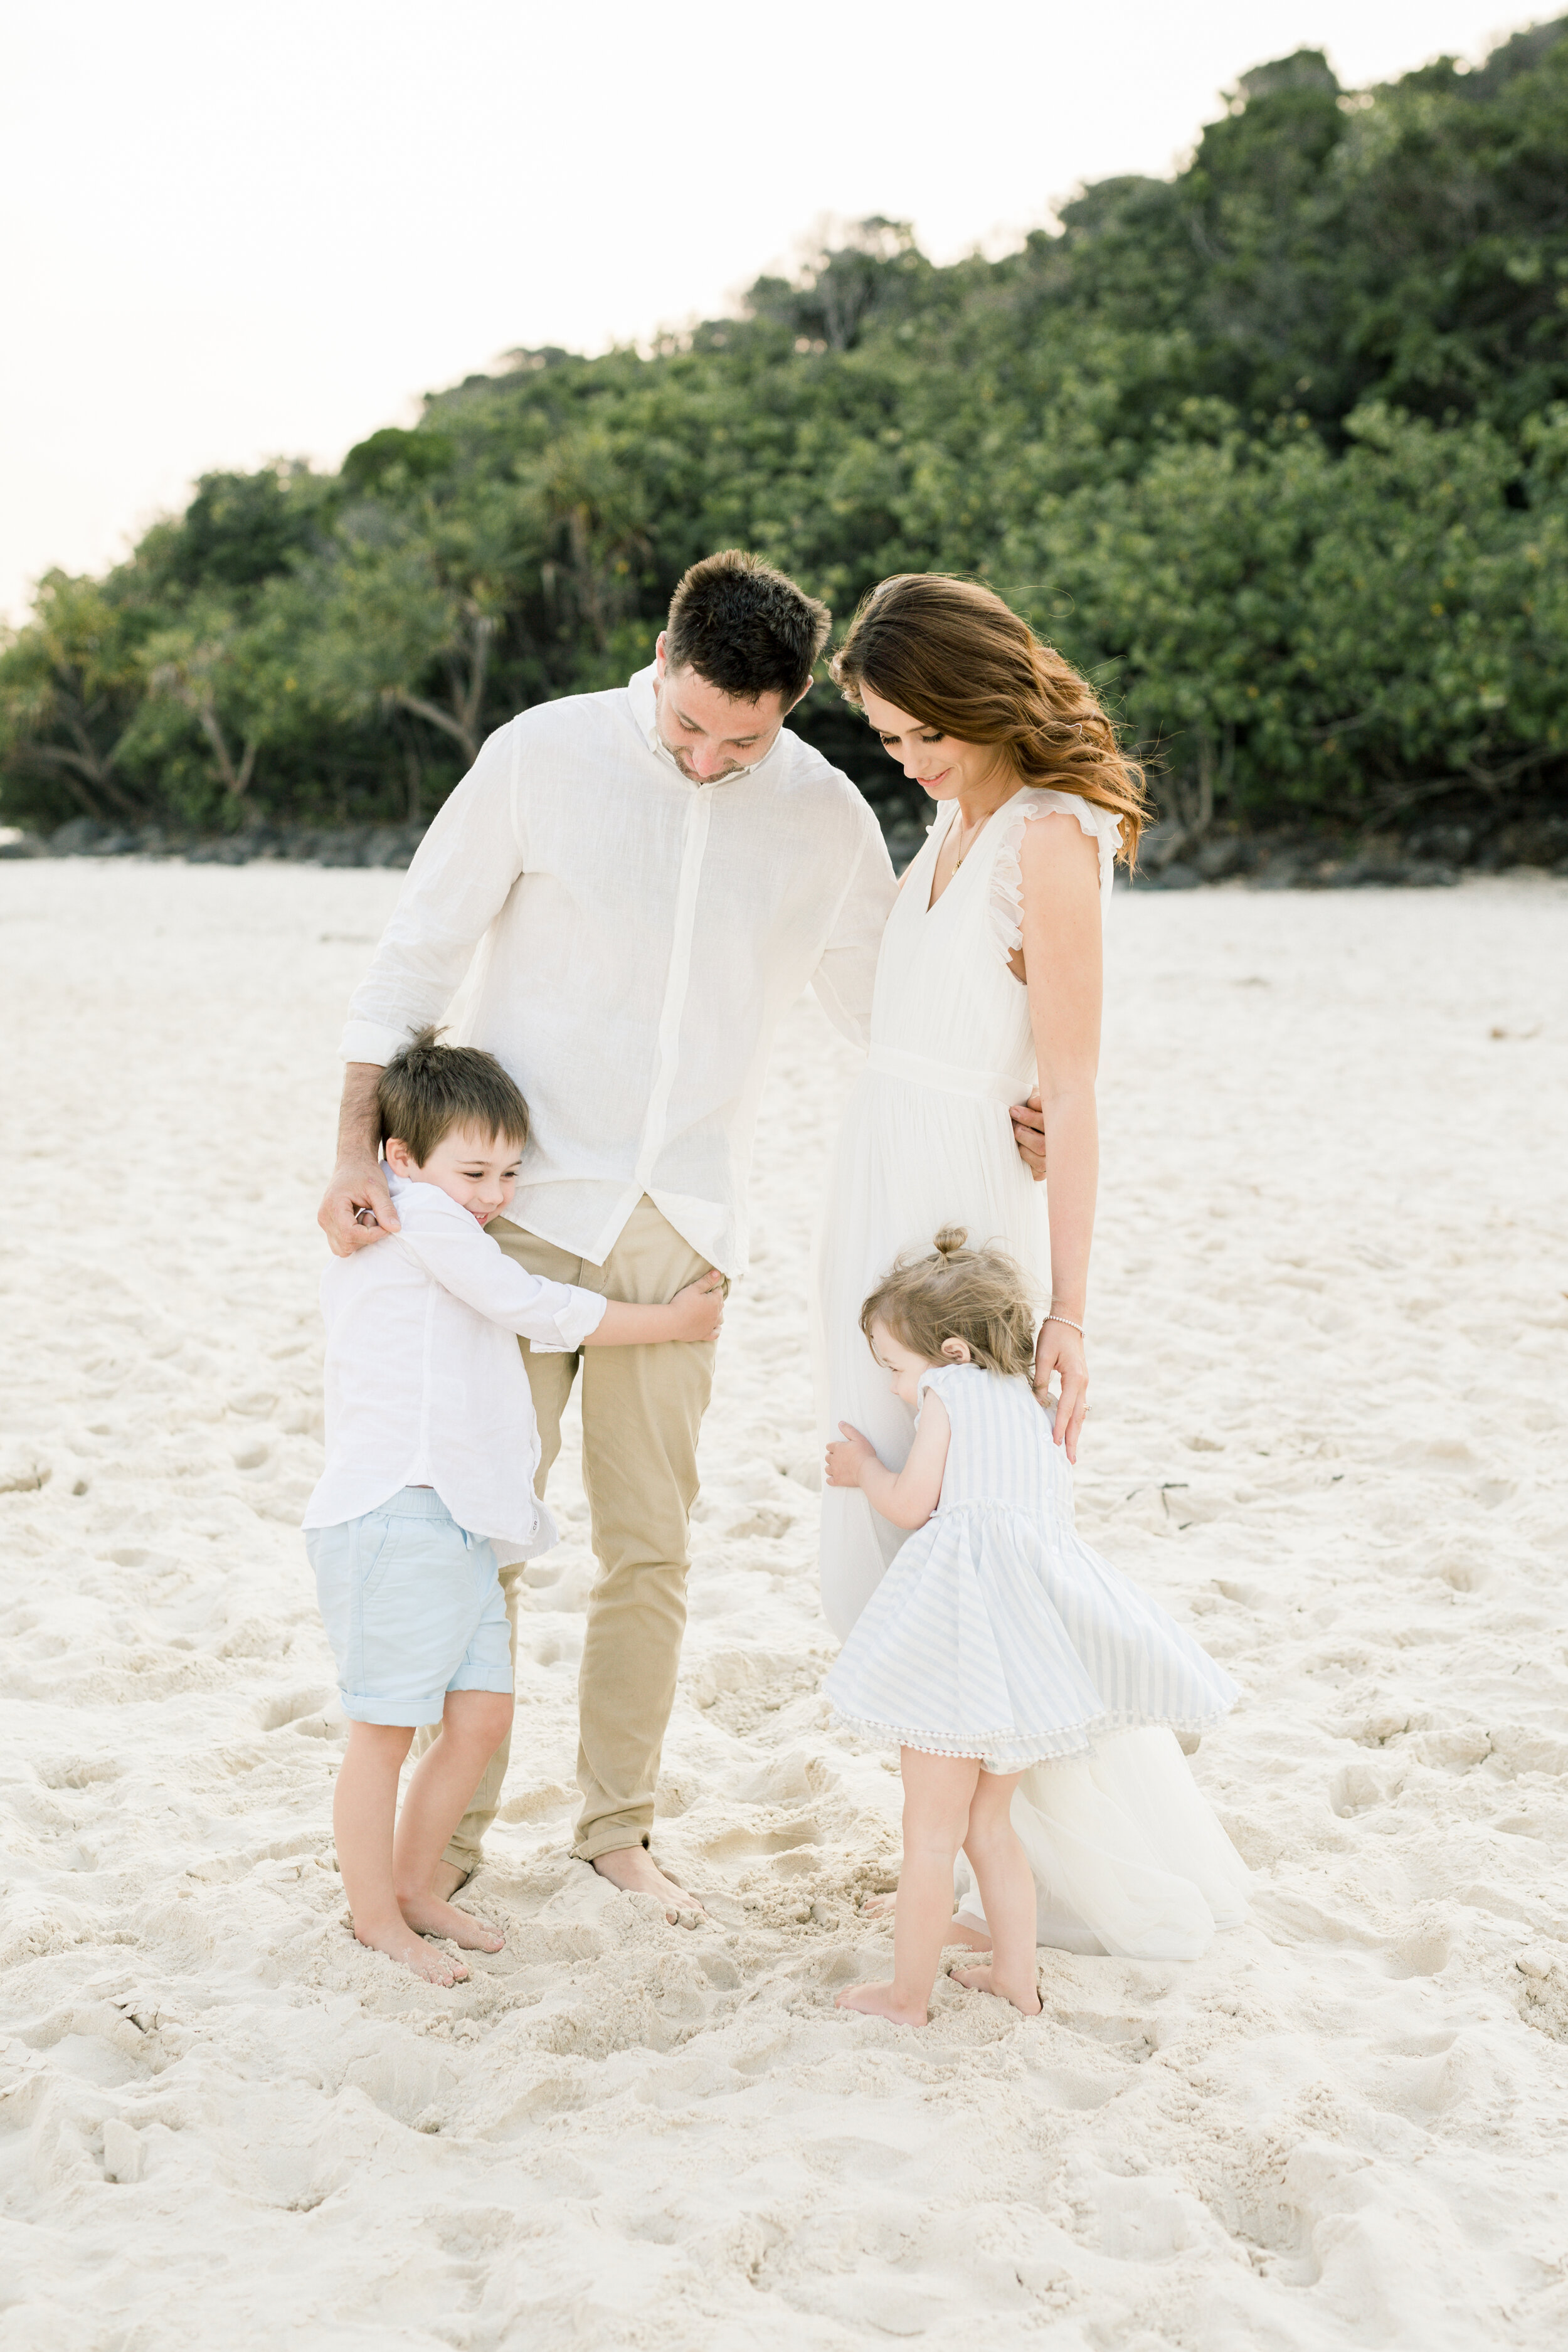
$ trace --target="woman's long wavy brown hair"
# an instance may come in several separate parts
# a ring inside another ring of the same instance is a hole
[[[865,598],[830,668],[847,701],[861,706],[863,687],[925,725],[970,743],[1000,746],[1023,782],[1076,793],[1121,817],[1121,856],[1131,866],[1149,811],[1141,767],[1121,751],[1114,726],[1087,682],[991,589],[958,578],[935,573],[896,575],[882,583]]]

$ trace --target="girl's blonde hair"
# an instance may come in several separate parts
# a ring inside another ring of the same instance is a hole
[[[991,589],[955,577],[935,573],[894,575],[871,591],[858,609],[829,671],[847,700],[860,706],[864,687],[921,723],[963,741],[998,748],[1022,782],[1076,794],[1121,818],[1120,854],[1131,866],[1136,860],[1139,834],[1150,813],[1141,767],[1121,749],[1115,728],[1089,683]]]
[[[862,1306],[860,1326],[869,1342],[874,1322],[879,1322],[903,1345],[932,1363],[942,1360],[943,1342],[953,1338],[967,1344],[973,1361],[984,1370],[1006,1376],[1033,1374],[1036,1308],[1025,1275],[1012,1258],[997,1247],[968,1248],[966,1230],[949,1226],[936,1234],[932,1254],[901,1256]]]

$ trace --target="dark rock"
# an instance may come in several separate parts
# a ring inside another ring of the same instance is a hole
[[[416,845],[405,827],[380,827],[373,831],[365,846],[363,862],[366,866],[385,868],[406,867],[411,862]]]
[[[48,846],[51,854],[58,857],[87,854],[97,841],[110,832],[110,828],[89,817],[83,816],[69,821],[60,826],[49,836]]]
[[[1515,865],[1553,866],[1568,854],[1568,816],[1548,815],[1518,820],[1503,826],[1488,844],[1483,859],[1477,861],[1494,872]]]
[[[360,827],[321,833],[310,860],[322,867],[356,867],[365,864],[365,851],[374,828]]]
[[[24,832],[15,840],[0,842],[0,861],[45,857],[50,854],[48,845],[38,835]]]
[[[1222,880],[1246,868],[1250,860],[1250,845],[1240,835],[1218,835],[1205,840],[1192,860],[1203,880],[1211,883]]]
[[[139,845],[139,835],[134,830],[100,832],[97,838],[86,845],[79,854],[96,857],[119,856],[134,853]]]
[[[1166,820],[1144,828],[1140,837],[1139,864],[1152,874],[1159,875],[1177,858],[1186,841],[1186,828],[1173,820]]]
[[[1165,865],[1159,876],[1156,887],[1163,890],[1182,890],[1201,887],[1203,877],[1195,866],[1180,860],[1174,860]]]
[[[1270,856],[1257,875],[1255,887],[1265,891],[1303,887],[1304,877],[1300,861],[1291,856],[1277,852]]]
[[[186,863],[234,866],[250,863],[251,852],[243,835],[221,840],[202,842],[190,846],[186,854]]]
[[[1449,866],[1461,866],[1467,862],[1476,844],[1477,835],[1473,826],[1456,823],[1439,823],[1419,827],[1407,835],[1404,846],[1407,856],[1417,861],[1433,861]]]

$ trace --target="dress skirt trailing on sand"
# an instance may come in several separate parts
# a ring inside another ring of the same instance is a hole
[[[994,1486],[981,1488],[959,1503],[961,1402],[939,1516],[911,1537],[878,1517],[858,1488],[823,1494],[822,1589],[825,1615],[847,1645],[827,1684],[835,1706],[882,1738],[954,1753],[952,1730],[984,1731],[995,1769],[1027,1769],[1012,1810],[1037,1878],[1040,1941],[1134,1957],[1193,1957],[1244,1909],[1245,1868],[1196,1787],[1173,1731],[1216,1720],[1235,1698],[1234,1686],[1177,1626],[1079,1540],[1072,1528],[1071,1472],[1027,1386],[1016,1383],[1018,1402],[1036,1416],[1045,1461],[1020,1509],[1006,1514],[1006,1601],[987,1598]],[[1002,804],[933,908],[929,892],[946,824],[934,824],[889,917],[878,971],[868,1064],[846,1110],[818,1250],[815,1332],[826,1435],[852,1422],[895,1469],[907,1458],[913,1426],[858,1328],[859,1307],[900,1251],[926,1251],[942,1225],[964,1225],[971,1244],[1001,1245],[1043,1289],[1049,1243],[1043,1195],[1017,1155],[1008,1111],[1036,1083],[1027,996],[1007,962],[1021,939],[1020,845],[1026,823],[1058,810],[1099,839],[1103,898],[1108,898],[1119,821],[1074,795],[1029,788]],[[861,1643],[858,1624],[887,1631],[908,1603],[915,1649],[959,1682],[910,1685],[902,1643]],[[968,1894],[960,1915],[983,1925],[977,1895]],[[1026,1425],[1001,1414],[1026,1453]],[[946,1403],[953,1375],[932,1375]],[[972,1368],[966,1379],[1011,1390]]]

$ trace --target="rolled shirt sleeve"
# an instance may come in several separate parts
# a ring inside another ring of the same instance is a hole
[[[340,1048],[343,1060],[385,1065],[420,1028],[441,1021],[468,970],[476,947],[505,904],[524,864],[517,810],[517,771],[526,748],[515,720],[488,738],[468,774],[449,796],[425,835],[366,976],[353,997]]]
[[[867,807],[861,844],[811,984],[828,1018],[850,1042],[863,1048],[868,1045],[876,970],[882,936],[898,887],[881,830]]]

